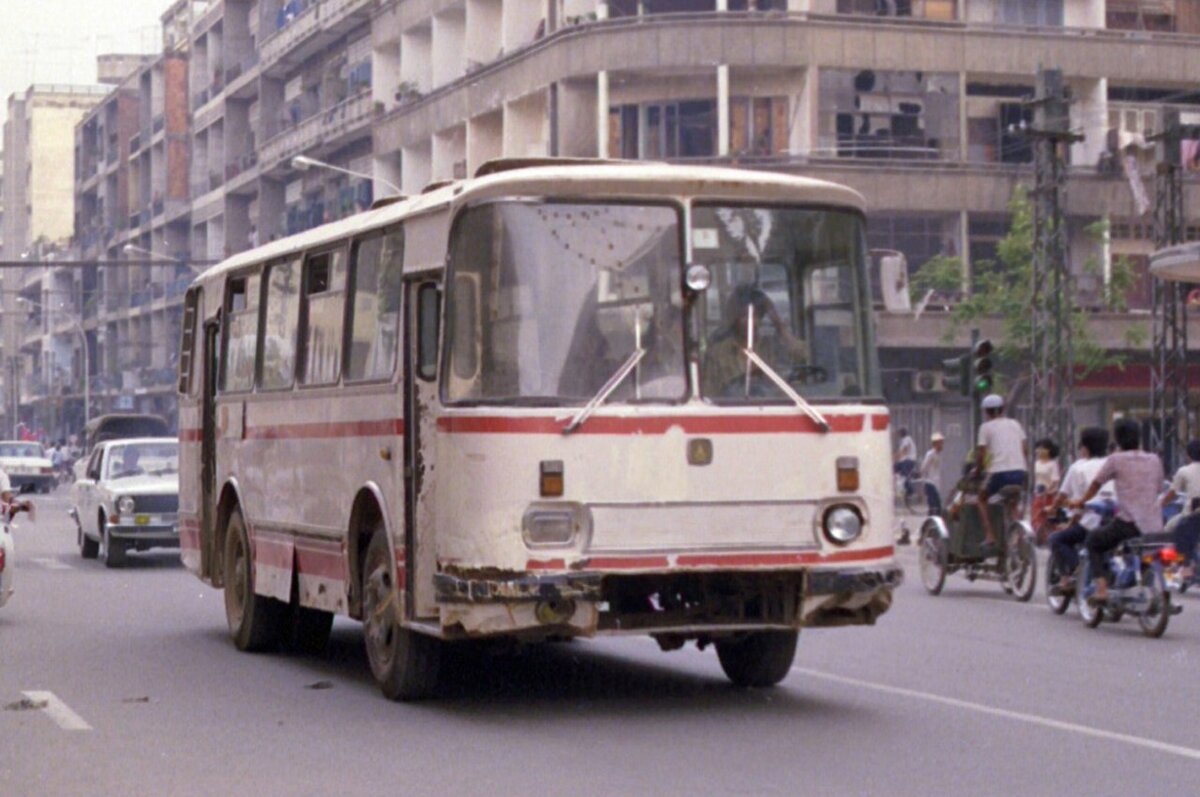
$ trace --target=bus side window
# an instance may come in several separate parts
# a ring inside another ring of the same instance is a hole
[[[417,319],[418,329],[416,374],[423,380],[430,381],[436,378],[437,370],[438,335],[440,292],[436,283],[428,282],[419,286],[417,300]]]
[[[388,379],[394,373],[400,336],[401,285],[404,247],[404,230],[396,228],[379,235],[373,235],[357,242],[353,252],[348,305],[349,318],[345,364],[347,381],[364,381]]]
[[[253,274],[230,278],[227,282],[225,323],[221,367],[221,387],[224,392],[248,391],[253,388],[256,368],[258,325],[259,275]]]
[[[296,340],[300,306],[299,291],[301,264],[298,259],[273,264],[267,273],[267,280],[263,332],[261,387],[265,389],[285,389],[293,386],[296,360]]]
[[[450,315],[454,328],[452,337],[454,350],[452,357],[453,367],[449,375],[452,395],[472,395],[474,384],[478,379],[482,357],[482,331],[480,313],[480,274],[467,272],[455,274],[451,296],[453,307]]]
[[[306,263],[300,321],[302,346],[302,360],[301,383],[307,385],[324,385],[336,383],[341,375],[341,356],[343,345],[343,333],[346,267],[346,259],[344,247],[310,256]]]
[[[200,288],[192,288],[186,295],[184,305],[184,315],[181,327],[181,344],[179,360],[178,392],[182,395],[192,395],[195,381],[193,371],[194,354],[198,350],[197,329],[197,318],[199,314],[199,300],[201,293]]]

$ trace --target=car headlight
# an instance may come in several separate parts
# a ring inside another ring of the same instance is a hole
[[[119,513],[122,515],[133,514],[135,507],[135,503],[133,497],[129,496],[122,496],[117,500],[116,505]]]
[[[846,545],[854,541],[861,535],[863,528],[863,519],[858,509],[849,505],[836,505],[825,512],[822,525],[825,536],[833,543],[839,545]]]
[[[591,512],[581,504],[556,503],[554,504],[534,504],[527,509],[522,520],[523,539],[528,547],[566,547],[574,545],[578,539],[586,539],[591,533]]]

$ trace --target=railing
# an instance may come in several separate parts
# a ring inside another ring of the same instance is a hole
[[[131,154],[135,153],[141,149],[141,145],[142,137],[140,131],[132,135],[129,140],[129,150]]]
[[[323,0],[321,9],[322,25],[327,29],[335,26],[344,19],[357,11],[367,9],[371,6],[373,0]]]
[[[105,163],[109,165],[113,164],[117,161],[118,157],[118,150],[115,148],[111,148],[107,150],[105,157]]]
[[[270,168],[282,160],[303,152],[319,142],[328,143],[347,132],[371,121],[372,103],[370,92],[364,92],[350,98],[329,109],[317,113],[300,122],[296,127],[278,134],[265,142],[260,152],[260,159],[265,168]]]
[[[233,179],[243,172],[254,167],[258,161],[257,153],[251,152],[235,158],[226,166],[225,173],[225,178],[227,182]]]
[[[299,0],[290,0],[281,9],[276,19],[277,29],[262,40],[259,52],[262,63],[267,67],[289,52],[299,43],[318,30],[320,15],[320,4],[315,0],[309,0],[306,5]]]
[[[192,105],[193,109],[198,108],[208,103],[210,92],[209,88],[205,88],[200,91],[192,95]]]
[[[154,134],[156,134],[164,129],[165,125],[165,117],[162,113],[154,115],[152,122],[152,130]]]

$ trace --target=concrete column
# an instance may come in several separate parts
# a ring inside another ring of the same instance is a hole
[[[729,67],[726,63],[717,67],[717,97],[718,133],[717,154],[722,157],[728,156],[730,148],[730,122]],[[718,5],[718,10],[725,10],[724,3],[719,0]]]
[[[967,76],[966,72],[959,72],[959,100],[958,104],[959,120],[959,153],[958,160],[965,163],[968,158],[968,126],[967,93]]]
[[[597,129],[597,157],[606,158],[610,157],[609,150],[609,132],[608,128],[609,104],[609,77],[607,71],[601,70],[597,75],[597,103],[596,107]]]
[[[969,223],[968,211],[964,210],[959,212],[961,258],[962,266],[962,289],[964,294],[969,294],[971,287],[971,276],[972,272],[970,254]]]
[[[716,11],[728,11],[728,0],[716,0]]]

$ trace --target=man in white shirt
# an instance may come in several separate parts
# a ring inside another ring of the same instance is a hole
[[[1180,575],[1185,582],[1191,580],[1195,574],[1195,552],[1200,539],[1200,440],[1191,440],[1186,447],[1190,462],[1176,472],[1171,487],[1163,497],[1162,504],[1166,506],[1182,496],[1184,500],[1183,516],[1178,521],[1173,532],[1173,540],[1177,551],[1183,558],[1183,569]]]
[[[909,495],[912,489],[911,479],[916,467],[917,449],[914,441],[907,429],[902,427],[898,431],[899,440],[895,457],[894,472],[902,476],[904,480],[905,498]]]
[[[940,432],[936,432],[931,435],[929,448],[922,461],[919,472],[919,477],[923,483],[926,494],[929,515],[940,515],[942,511],[942,504],[938,487],[941,477],[941,455],[944,445],[944,437]]]
[[[1058,501],[1060,505],[1082,499],[1106,460],[1109,435],[1103,428],[1089,427],[1081,431],[1077,459],[1069,468],[1060,486]],[[1078,546],[1084,543],[1089,529],[1078,518],[1064,530],[1051,534],[1048,541],[1052,557],[1056,557],[1062,577],[1059,583],[1060,589],[1070,589],[1073,582],[1073,575],[1078,565]],[[1116,499],[1114,486],[1109,482],[1103,486],[1096,503],[1106,504],[1110,515]]]
[[[1018,421],[1004,416],[1004,401],[998,394],[989,394],[980,403],[986,419],[979,429],[976,454],[976,468],[987,476],[977,498],[985,534],[982,555],[987,556],[998,553],[999,548],[987,508],[989,498],[1008,486],[1026,487],[1027,479],[1028,445],[1026,435]]]

